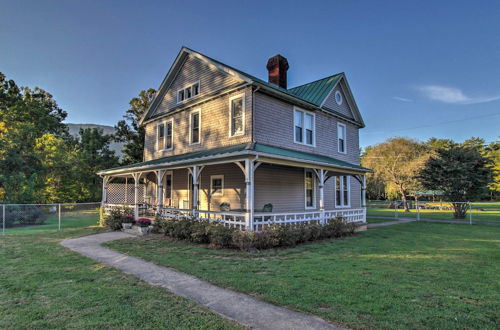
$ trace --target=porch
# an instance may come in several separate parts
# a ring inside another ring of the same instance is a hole
[[[128,207],[133,210],[135,217],[158,215],[171,218],[190,217],[201,220],[218,221],[230,226],[248,230],[259,230],[272,223],[281,224],[291,224],[305,222],[316,222],[323,223],[329,218],[343,217],[348,221],[366,223],[365,180],[364,174],[367,170],[356,165],[325,157],[310,159],[303,159],[304,153],[293,152],[292,157],[284,157],[282,150],[275,150],[267,148],[266,152],[244,149],[239,152],[218,153],[216,157],[209,155],[187,159],[177,163],[170,158],[163,161],[154,160],[154,164],[142,163],[127,167],[108,170],[100,173],[103,177],[103,207],[107,210],[116,207]]]

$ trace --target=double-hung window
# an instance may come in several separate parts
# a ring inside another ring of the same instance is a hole
[[[346,125],[341,123],[338,123],[337,127],[338,151],[340,153],[346,153],[347,148],[346,143]]]
[[[224,176],[222,175],[213,175],[209,178],[211,178],[211,182],[210,193],[211,196],[223,196],[224,184]]]
[[[315,142],[315,135],[314,114],[300,110],[294,109],[294,142],[297,143],[309,145],[314,146]]]
[[[157,134],[156,149],[158,151],[167,150],[172,149],[173,143],[173,121],[171,120],[167,122],[164,122],[160,123],[157,125],[157,129],[156,136]]]
[[[200,143],[200,127],[201,123],[200,116],[200,110],[195,110],[190,113],[190,144],[195,144]]]
[[[180,103],[193,97],[198,95],[200,91],[200,86],[199,82],[198,82],[178,90],[177,93],[177,103]]]
[[[350,181],[348,176],[339,176],[335,177],[335,205],[338,207],[349,207],[350,205]]]
[[[305,173],[305,180],[304,185],[305,191],[305,207],[306,209],[315,207],[315,174],[310,170],[306,170]]]
[[[244,131],[244,107],[245,109],[244,95],[240,94],[229,99],[230,113],[230,136],[241,135]]]

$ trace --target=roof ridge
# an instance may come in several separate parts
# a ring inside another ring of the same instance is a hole
[[[340,72],[326,77],[315,80],[311,82],[306,83],[301,85],[296,86],[289,89],[288,90],[296,89],[297,88],[304,87],[304,86],[319,82],[320,81],[330,78],[343,74],[345,74],[345,72]]]

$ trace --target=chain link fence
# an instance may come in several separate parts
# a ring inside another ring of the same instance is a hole
[[[421,201],[409,200],[405,202],[401,200],[370,200],[367,204],[367,218],[374,218],[415,219],[420,220],[424,219],[433,220],[462,220],[467,221],[472,224],[474,222],[496,222],[500,223],[500,202],[459,202],[455,203],[440,201]],[[455,207],[461,208],[465,213],[465,217],[460,219],[456,217]]]
[[[19,234],[35,232],[57,231],[64,229],[85,227],[98,224],[100,203],[99,201],[94,203],[71,203],[49,204],[0,204],[2,232],[3,235],[10,234]]]

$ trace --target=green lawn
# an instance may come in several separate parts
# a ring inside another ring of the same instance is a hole
[[[479,202],[477,203],[472,203],[472,217],[473,221],[496,222],[500,222],[500,202]],[[368,217],[373,216],[387,217],[394,218],[397,212],[398,217],[417,218],[417,211],[413,209],[409,212],[405,212],[401,209],[394,210],[387,207],[390,202],[368,202],[367,215]],[[448,220],[453,219],[453,211],[449,210],[426,210],[420,209],[420,218],[428,218],[442,220]],[[465,220],[469,220],[469,216],[468,214]]]
[[[133,276],[103,265],[64,248],[58,244],[62,239],[97,233],[102,229],[68,229],[60,232],[28,234],[23,234],[0,236],[0,329],[52,328],[96,328],[155,329],[162,328],[208,329],[237,328],[235,324],[161,288],[151,286]]]
[[[391,218],[393,219],[387,218],[389,219],[373,218],[369,218],[369,217],[366,219],[368,224],[378,223],[389,222],[397,221],[397,219]]]
[[[455,225],[431,223],[409,223],[370,230],[346,239],[305,245],[290,249],[268,251],[256,254],[225,250],[212,250],[179,242],[172,242],[162,237],[120,240],[107,244],[113,248],[197,276],[218,285],[249,293],[267,301],[317,315],[333,322],[355,328],[423,328],[462,329],[466,328],[485,329],[497,328],[500,320],[500,227]]]
[[[80,228],[96,225],[99,218],[97,211],[90,211],[83,213],[81,212],[73,214],[69,213],[65,214],[61,217],[61,229]],[[58,217],[51,216],[47,219],[43,225],[34,225],[19,227],[6,228],[5,232],[7,235],[14,234],[42,233],[58,231]]]

